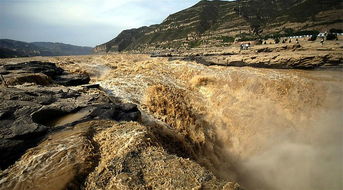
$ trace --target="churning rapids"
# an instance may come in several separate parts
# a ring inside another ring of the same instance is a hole
[[[175,157],[165,157],[169,160],[185,158],[184,165],[189,165],[193,171],[200,171],[197,164],[213,173],[220,180],[237,182],[245,189],[276,190],[321,190],[325,189],[336,190],[342,189],[343,153],[342,143],[343,111],[343,70],[315,70],[311,71],[266,69],[245,67],[239,68],[233,67],[207,66],[178,60],[170,61],[164,58],[151,58],[146,55],[133,55],[120,54],[94,56],[45,58],[72,72],[87,72],[91,77],[93,83],[97,83],[109,93],[119,98],[123,101],[137,104],[142,113],[141,123],[116,123],[96,121],[54,134],[36,147],[31,149],[15,164],[2,172],[0,180],[0,189],[62,189],[74,175],[83,176],[68,186],[72,189],[82,188],[87,189],[107,189],[113,187],[131,188],[120,186],[126,180],[136,180],[125,176],[119,176],[116,172],[119,166],[114,164],[122,157],[117,158],[112,154],[125,155],[130,147],[140,147],[143,141],[146,151],[138,156],[131,155],[131,169],[140,167],[139,156],[145,161],[142,175],[146,184],[154,178],[171,183],[162,176],[172,176],[173,171],[178,171],[179,167],[163,166],[163,171],[156,169],[161,164],[158,159],[167,153],[154,154],[162,149],[151,145],[157,142],[163,144],[163,137],[150,137],[149,129],[155,133],[163,133],[178,144],[165,149]],[[110,176],[118,175],[115,179]]]

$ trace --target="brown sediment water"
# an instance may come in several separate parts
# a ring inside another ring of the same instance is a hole
[[[157,120],[164,123],[176,134],[179,141],[183,141],[183,145],[190,157],[214,173],[219,177],[240,182],[246,189],[279,190],[299,189],[304,190],[319,190],[324,189],[341,190],[343,185],[341,179],[343,168],[341,161],[343,157],[342,141],[343,105],[343,76],[341,70],[325,70],[311,71],[224,67],[212,66],[208,67],[191,62],[177,61],[169,61],[163,58],[152,59],[145,55],[135,55],[122,54],[94,56],[84,61],[82,57],[73,57],[79,64],[79,69],[87,70],[91,62],[107,67],[92,67],[92,69],[101,68],[97,73],[107,73],[99,77],[95,73],[92,80],[99,83],[102,87],[111,91],[114,95],[127,101],[139,104],[140,108],[150,114]],[[86,112],[81,111],[61,118],[53,122],[55,126],[70,123],[85,116]],[[34,170],[19,167],[20,162],[13,167],[19,166],[18,170],[4,171],[10,173],[15,171],[20,172]],[[108,176],[112,174],[105,161],[101,166],[106,172]],[[100,142],[106,143],[110,148],[113,143],[107,143],[106,137],[98,136]],[[119,147],[114,147],[113,151],[102,150],[110,159],[113,152]],[[39,165],[44,165],[44,159],[40,158],[34,161]],[[51,148],[41,150],[48,152],[60,149]],[[88,155],[87,151],[76,156],[78,160],[82,154]],[[71,137],[70,141],[60,142],[65,144],[73,143]],[[83,147],[82,143],[74,143],[76,146]],[[62,62],[63,58],[52,58]],[[97,169],[99,176],[102,171]],[[40,173],[46,173],[43,168]],[[32,156],[39,153],[32,152]],[[125,139],[131,139],[128,135]]]
[[[209,73],[211,69],[189,78],[189,88],[180,89],[172,85],[164,83],[151,86],[145,95],[145,104],[150,112],[169,124],[179,132],[193,149],[201,155],[196,155],[198,161],[221,177],[237,180],[248,189],[274,189],[281,190],[294,189],[319,190],[326,187],[339,190],[342,186],[340,179],[342,172],[341,160],[343,156],[342,147],[343,99],[342,71],[306,71],[241,68],[241,69],[230,68],[221,70],[213,68],[218,73]],[[320,181],[312,180],[319,177]]]
[[[25,190],[48,190],[75,189],[80,186],[79,180],[82,180],[82,176],[86,175],[93,166],[93,163],[96,159],[94,153],[94,147],[91,141],[91,135],[90,128],[81,127],[61,132],[51,135],[42,143],[38,146],[27,151],[23,157],[11,167],[0,173],[0,189]]]
[[[163,58],[151,59],[144,55],[127,55],[109,55],[99,56],[96,60],[105,64],[117,68],[98,81],[102,87],[110,90],[114,95],[126,100],[140,104],[142,108],[155,117],[173,127],[179,135],[183,136],[190,153],[198,152],[198,162],[209,168],[219,176],[238,180],[242,185],[252,189],[265,189],[281,190],[296,189],[311,190],[328,188],[337,190],[341,188],[343,184],[339,178],[342,174],[342,165],[340,160],[343,159],[341,126],[343,122],[343,77],[341,69],[311,71],[266,69],[245,67],[241,68],[230,67],[206,66],[190,62],[178,61],[169,61]]]
[[[89,114],[92,111],[89,109],[83,109],[79,111],[74,113],[70,113],[62,116],[52,121],[49,125],[53,127],[62,126],[67,124],[71,124],[72,123],[80,120]]]

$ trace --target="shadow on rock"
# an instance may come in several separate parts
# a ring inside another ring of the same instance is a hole
[[[87,84],[89,81],[89,77],[85,75],[67,73],[53,63],[38,62],[34,61],[24,63],[3,65],[0,69],[0,73],[2,73],[7,81],[13,81],[15,87],[5,88],[0,88],[0,169],[4,169],[10,166],[24,154],[27,149],[34,147],[49,134],[53,131],[60,130],[79,123],[92,120],[136,121],[140,118],[140,112],[136,105],[122,103],[114,100],[101,90],[97,89],[82,88],[78,87],[73,89],[64,86]],[[55,83],[65,85],[50,85],[51,83]],[[31,75],[40,76],[42,78],[35,78]],[[19,85],[24,83],[29,83],[31,84]],[[48,85],[50,86],[39,86],[41,85]],[[23,78],[24,74],[26,78]]]
[[[61,68],[56,66],[54,63],[47,62],[33,61],[21,63],[13,64],[6,64],[0,67],[0,74],[2,74],[8,85],[20,85],[26,83],[32,83],[40,85],[49,85],[54,83],[65,86],[75,86],[84,84],[88,84],[90,80],[89,76],[85,74],[72,74],[65,71]]]

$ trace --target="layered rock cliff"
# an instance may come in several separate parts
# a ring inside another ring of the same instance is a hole
[[[168,16],[161,24],[143,27],[137,29],[125,30],[112,40],[96,47],[94,52],[105,52],[118,51],[137,50],[140,52],[149,52],[150,50],[174,48],[190,48],[200,46],[224,46],[238,38],[247,40],[256,38],[266,37],[270,35],[289,34],[295,33],[301,31],[326,31],[332,28],[342,29],[342,2],[338,0],[293,0],[289,1],[281,0],[269,0],[265,1],[259,0],[216,1],[215,1],[208,1],[204,0],[189,8]]]

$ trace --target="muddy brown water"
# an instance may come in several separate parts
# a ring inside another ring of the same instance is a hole
[[[49,126],[55,127],[73,123],[74,122],[78,121],[82,119],[88,115],[90,114],[91,110],[87,109],[83,109],[75,113],[70,113],[57,118],[51,121],[51,123],[49,123]]]
[[[145,111],[150,112],[144,106],[144,96],[154,96],[154,94],[146,94],[148,88],[157,84],[181,90],[184,94],[179,94],[188,98],[187,104],[207,122],[209,127],[208,131],[215,134],[220,142],[221,150],[220,154],[226,155],[236,166],[236,171],[212,171],[220,175],[226,175],[242,184],[248,189],[279,190],[299,189],[304,190],[320,190],[324,189],[341,190],[343,185],[341,179],[343,168],[342,162],[343,156],[342,138],[343,115],[343,70],[328,70],[312,71],[219,67],[213,66],[209,67],[189,62],[175,61],[169,62],[164,59],[150,59],[145,57],[124,55],[107,55],[96,58],[97,64],[105,63],[116,68],[105,72],[101,69],[101,73],[107,73],[98,78],[92,78],[116,96],[128,101],[140,104]],[[46,189],[49,181],[64,181],[69,176],[59,175],[74,171],[74,167],[93,150],[86,146],[88,141],[83,135],[74,135],[75,131],[68,131],[67,134],[52,136],[50,141],[45,142],[50,146],[30,150],[28,155],[14,165],[12,169],[5,171],[6,176],[0,174],[0,189]],[[87,110],[65,115],[51,122],[53,126],[58,126],[71,123],[86,116]],[[189,118],[176,118],[171,115],[159,115],[155,113],[150,114],[169,124],[173,122],[179,123]],[[24,182],[28,182],[29,186],[24,186]],[[48,161],[54,164],[45,163]]]

